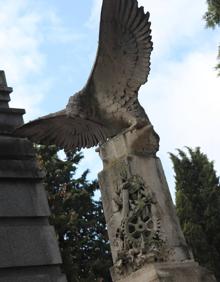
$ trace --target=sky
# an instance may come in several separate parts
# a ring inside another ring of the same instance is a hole
[[[151,71],[148,82],[140,88],[139,99],[144,107],[155,129],[160,136],[160,150],[158,155],[161,159],[173,198],[175,184],[173,168],[169,156],[169,152],[176,153],[177,148],[183,149],[187,146],[194,148],[199,146],[203,152],[207,154],[210,160],[214,160],[215,168],[220,176],[220,156],[219,152],[220,136],[219,132],[220,118],[220,79],[214,69],[219,41],[219,30],[206,29],[202,18],[207,8],[205,0],[139,0],[138,3],[151,13],[152,32],[154,47],[151,59]],[[81,1],[65,0],[0,0],[0,69],[5,70],[8,83],[14,90],[10,107],[25,108],[26,114],[24,118],[26,122],[41,116],[64,108],[68,101],[69,96],[80,90],[86,82],[94,62],[98,43],[98,33],[101,4],[102,0],[85,0]],[[89,179],[95,179],[98,172],[102,170],[102,163],[94,149],[83,150],[85,157],[79,166],[79,174],[89,167],[90,170]]]

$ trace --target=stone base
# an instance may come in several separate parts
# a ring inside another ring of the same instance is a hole
[[[0,274],[0,282],[67,282],[65,275],[60,272],[60,267],[58,266],[41,266],[37,267],[21,268],[23,267],[13,268],[9,268],[1,269]]]
[[[176,263],[157,263],[145,265],[144,267],[139,270],[128,275],[123,277],[119,277],[115,271],[113,266],[111,273],[112,273],[112,278],[114,282],[217,282],[213,274],[204,268],[199,266],[199,264],[193,261],[186,261],[188,262]]]

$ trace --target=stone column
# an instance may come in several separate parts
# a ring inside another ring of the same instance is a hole
[[[114,282],[157,282],[162,281],[185,282],[216,281],[214,277],[207,271],[199,266],[194,260],[188,248],[181,230],[160,160],[155,156],[159,148],[159,138],[151,126],[148,126],[136,131],[124,133],[113,138],[99,148],[100,156],[103,162],[104,169],[99,175],[99,179],[105,216],[107,225],[114,265],[112,269],[112,277]]]
[[[25,111],[20,109],[10,109],[8,103],[10,100],[9,94],[13,91],[7,85],[4,72],[0,70],[0,282],[66,282],[65,275],[61,273],[60,266],[62,262],[54,228],[49,225],[48,218],[50,215],[46,194],[43,184],[44,173],[38,167],[32,145],[27,139],[14,137],[12,133],[15,127],[23,124],[23,120],[22,116]]]

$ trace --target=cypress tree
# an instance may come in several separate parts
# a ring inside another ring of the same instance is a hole
[[[192,149],[187,147],[187,153],[182,150],[178,150],[178,155],[170,154],[171,159],[173,163],[175,173],[176,189],[176,205],[177,213],[179,217],[181,226],[187,242],[193,253],[196,260],[202,265],[214,272],[219,282],[220,280],[220,188],[219,179],[216,175],[213,162],[208,160],[207,156],[200,151],[200,148]]]
[[[208,7],[207,11],[204,16],[205,22],[206,20],[206,26],[209,28],[213,28],[213,29],[219,26],[220,26],[220,0],[207,0],[207,3]],[[220,75],[220,61],[219,62],[216,67],[216,68],[219,72],[218,75]],[[218,58],[220,60],[220,47],[219,45]]]

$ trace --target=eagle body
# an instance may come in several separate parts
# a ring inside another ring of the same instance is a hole
[[[92,91],[90,96],[91,100],[86,98],[85,94],[83,90],[70,97],[67,105],[65,110],[66,116],[73,119],[78,118],[85,120],[89,120],[95,123],[102,125],[105,129],[105,134],[107,138],[113,137],[119,133],[124,129],[130,126],[134,125],[138,125],[144,121],[149,121],[147,116],[144,110],[140,104],[137,99],[122,102],[123,98],[123,94],[120,96],[116,94],[115,101],[112,106],[107,99],[106,103],[95,101],[95,97],[92,97]],[[122,98],[117,101],[118,96]]]
[[[64,110],[45,116],[24,125],[16,130],[16,135],[27,137],[34,142],[47,145],[54,144],[67,150],[89,148],[101,143],[127,129],[132,128],[138,128],[150,123],[148,117],[138,101],[138,90],[147,80],[150,69],[150,57],[153,46],[151,39],[151,32],[149,18],[149,13],[145,13],[143,7],[138,7],[137,0],[103,0],[100,25],[99,43],[96,60],[89,78],[84,88],[74,95],[69,98],[69,102]]]

